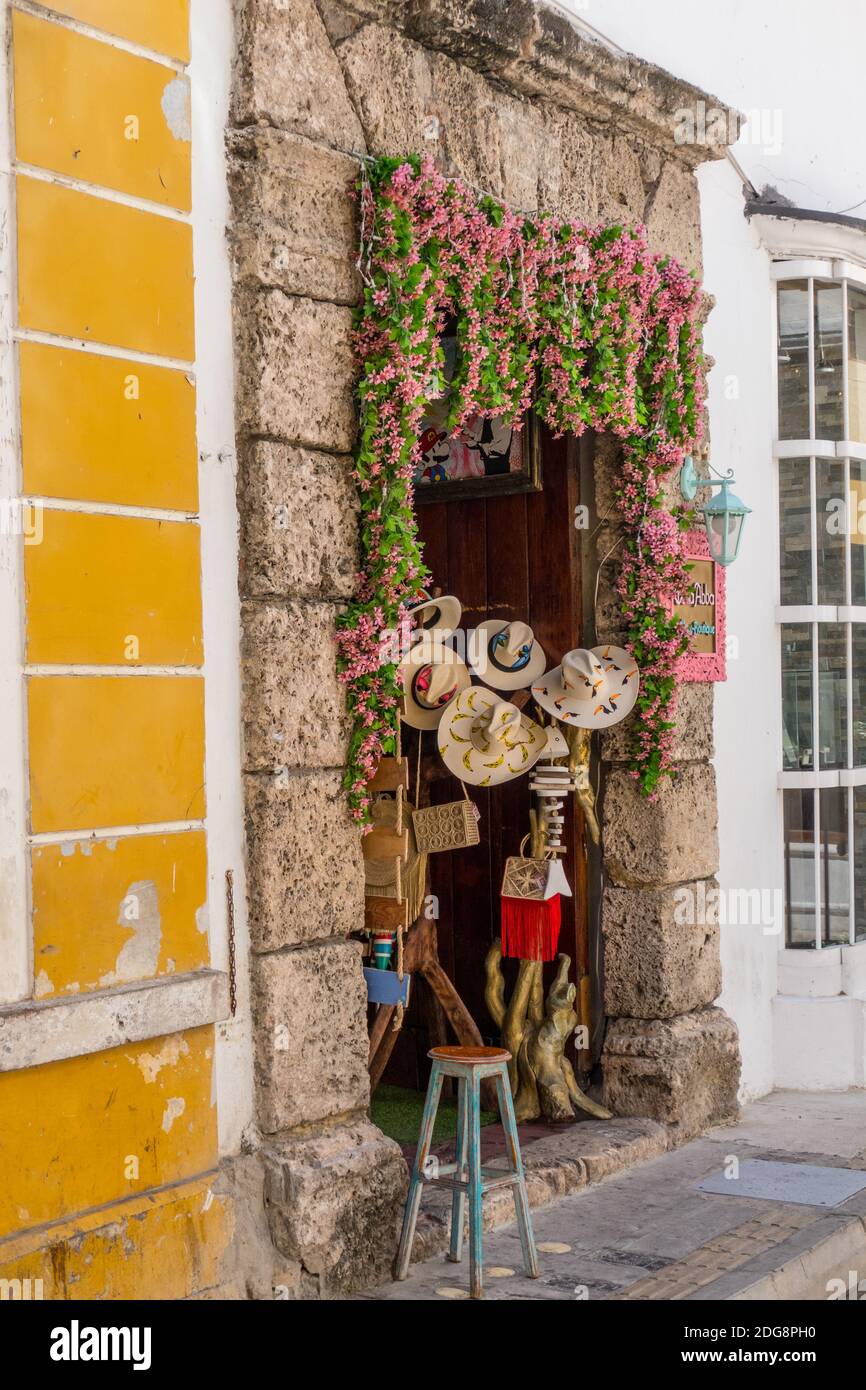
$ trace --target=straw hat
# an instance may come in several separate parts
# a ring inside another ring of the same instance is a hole
[[[473,687],[462,692],[446,711],[439,728],[438,742],[440,755],[451,772],[465,782],[480,786],[494,786],[513,779],[532,768],[546,747],[546,732],[540,725],[522,714],[513,704],[502,700],[493,692],[483,687]]]
[[[481,623],[470,634],[468,644],[469,661],[475,674],[493,689],[508,691],[527,687],[544,672],[546,661],[544,651],[535,639],[531,627],[525,622],[490,619]]]
[[[458,628],[462,614],[462,605],[456,597],[447,595],[431,598],[425,592],[420,600],[407,606],[407,612],[412,624],[410,645],[426,634],[435,634],[442,642]]]
[[[636,700],[639,687],[639,673],[633,657],[622,648],[607,645],[589,649],[575,649],[564,656],[561,665],[548,673],[532,687],[532,693],[538,704],[558,719],[581,728],[593,729],[609,727],[619,722],[631,712]]]
[[[409,652],[398,674],[398,682],[402,688],[401,714],[405,723],[417,729],[431,729],[438,726],[444,710],[461,692],[471,685],[471,677],[465,665],[453,649],[425,635]]]

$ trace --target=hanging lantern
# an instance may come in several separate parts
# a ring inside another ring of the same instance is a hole
[[[704,479],[698,476],[693,460],[690,456],[683,465],[680,476],[681,493],[686,501],[693,501],[699,487],[719,488],[719,493],[711,497],[702,509],[706,533],[711,557],[716,563],[727,566],[737,559],[745,518],[752,510],[731,489],[734,482],[732,469],[725,477]]]

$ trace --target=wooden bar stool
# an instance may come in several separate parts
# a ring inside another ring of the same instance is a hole
[[[423,1183],[436,1184],[453,1190],[449,1260],[457,1263],[461,1259],[466,1194],[469,1198],[470,1292],[472,1298],[483,1297],[482,1204],[484,1194],[498,1187],[512,1186],[526,1274],[537,1279],[539,1272],[507,1066],[512,1056],[506,1049],[480,1046],[444,1046],[432,1048],[428,1054],[433,1064],[425,1102],[418,1145],[409,1187],[396,1268],[396,1278],[403,1281],[408,1273]],[[509,1165],[508,1171],[480,1165],[480,1082],[489,1077],[495,1082]],[[456,1162],[442,1165],[430,1162],[430,1151],[443,1081],[446,1076],[458,1081],[458,1105]]]

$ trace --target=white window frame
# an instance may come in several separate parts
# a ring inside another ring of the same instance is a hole
[[[847,801],[848,849],[848,945],[863,944],[856,941],[855,898],[854,788],[866,784],[866,767],[853,767],[852,634],[853,624],[866,624],[866,605],[851,605],[851,538],[849,517],[845,549],[845,603],[840,605],[777,605],[776,616],[780,640],[782,625],[810,625],[812,641],[813,745],[815,767],[811,770],[778,770],[779,791],[791,789],[810,790],[814,793],[813,867],[814,875],[815,950],[838,950],[840,943],[823,943],[822,936],[824,914],[819,789],[841,787],[849,790]],[[800,458],[810,470],[812,595],[818,597],[818,574],[816,460],[824,458],[843,462],[846,506],[850,505],[850,460],[866,461],[866,441],[815,439],[815,407],[814,281],[838,284],[841,288],[843,415],[843,434],[849,434],[849,404],[848,285],[866,288],[866,269],[846,259],[822,258],[777,259],[770,263],[770,276],[773,287],[774,345],[778,342],[778,283],[807,280],[808,286],[809,439],[778,439],[779,368],[774,356],[775,433],[773,447],[774,460]],[[847,768],[826,770],[820,768],[818,727],[819,705],[819,623],[846,625]],[[781,527],[781,509],[779,505],[778,522]],[[782,689],[777,692],[781,707]],[[781,763],[782,746],[777,752]]]

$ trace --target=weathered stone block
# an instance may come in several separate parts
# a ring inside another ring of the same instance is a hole
[[[320,1297],[356,1290],[387,1279],[396,1253],[407,1184],[407,1168],[398,1144],[384,1136],[369,1120],[361,1119],[315,1135],[299,1137],[264,1146],[266,1208],[274,1244],[287,1259],[299,1262],[307,1275],[318,1279]]]
[[[714,752],[713,735],[714,687],[711,682],[686,682],[679,686],[674,722],[672,751],[674,759],[679,762],[699,761],[711,758]],[[600,735],[600,752],[603,759],[611,763],[628,761],[631,730],[630,721],[626,720]]]
[[[324,603],[247,603],[243,605],[242,670],[244,685],[244,742],[246,767],[253,769],[336,767],[344,764],[349,732],[344,690],[336,674],[334,632],[335,607]]]
[[[229,180],[235,216],[232,238],[236,278],[283,289],[286,293],[351,304],[358,301],[361,281],[355,266],[357,239],[355,206],[350,194],[358,173],[357,161],[292,134],[268,129],[246,129],[231,135],[229,146]]]
[[[266,952],[312,940],[345,935],[362,925],[364,909],[364,877],[360,832],[349,816],[340,771],[277,776],[261,774],[247,775],[245,781],[250,936],[253,950]]]
[[[663,149],[692,165],[723,154],[719,145],[676,145],[677,113],[684,107],[691,108],[707,94],[634,55],[615,54],[580,31],[565,15],[547,6],[536,7],[535,33],[523,49],[522,61],[511,64],[503,75],[511,88],[545,96],[549,101],[584,113]]]
[[[351,474],[352,458],[320,453],[275,442],[261,441],[249,446],[242,457],[239,496],[241,519],[242,588],[247,595],[315,598],[350,598],[353,592],[359,563],[357,526],[358,500]]]
[[[356,370],[351,341],[352,319],[350,308],[303,298],[292,298],[277,290],[238,293],[235,304],[237,360],[238,367],[237,390],[239,424],[254,434],[262,434],[301,444],[341,452],[351,451],[356,431],[356,416],[353,393]]]
[[[373,21],[393,25],[428,48],[437,48],[489,77],[506,90],[572,110],[658,146],[691,165],[722,154],[719,146],[676,145],[676,113],[684,107],[692,108],[706,94],[635,56],[618,54],[579,31],[567,16],[531,0],[411,0],[344,0],[340,8]],[[328,27],[335,38],[342,38],[350,29],[331,20]],[[326,9],[334,10],[333,0],[327,0]]]
[[[643,220],[646,194],[642,175],[640,157],[633,140],[617,135],[596,141],[592,179],[598,191],[598,215],[602,221],[617,224],[637,224]]]
[[[710,1004],[721,993],[721,968],[719,950],[719,929],[714,913],[703,914],[694,910],[700,886],[705,893],[718,889],[712,879],[705,883],[662,889],[606,888],[603,900],[604,968],[605,1012],[613,1017],[670,1018]],[[714,920],[700,921],[707,914]]]
[[[431,49],[443,48],[453,59],[471,66],[478,63],[484,71],[497,71],[522,56],[533,35],[535,20],[533,0],[413,0],[409,6],[405,0],[348,0],[345,8],[368,17],[403,28],[412,38]]]
[[[599,191],[593,178],[586,175],[593,168],[600,133],[584,118],[555,106],[544,105],[539,108],[544,122],[542,158],[536,170],[538,208],[555,211],[564,218],[570,218],[594,225],[599,219]]]
[[[606,872],[613,883],[627,887],[661,886],[714,876],[718,868],[717,806],[714,768],[705,762],[684,765],[674,779],[663,779],[654,801],[643,795],[635,778],[622,768],[614,767],[606,782],[603,812],[603,841]]]
[[[595,506],[599,522],[615,528],[619,521],[616,492],[622,483],[623,443],[617,436],[610,434],[598,434],[593,442],[593,471]],[[599,544],[598,548],[602,554],[607,547]]]
[[[719,1008],[706,1008],[668,1020],[613,1019],[609,1024],[603,1053],[604,1101],[616,1114],[648,1117],[676,1127],[683,1138],[736,1117],[740,1059],[737,1030],[732,1020]]]
[[[332,46],[336,46],[362,26],[364,19],[354,6],[350,9],[344,0],[316,0],[316,5]]]
[[[689,269],[700,275],[702,270],[700,216],[700,197],[695,173],[677,160],[666,160],[647,204],[645,219],[651,247],[654,251],[675,257]]]
[[[627,618],[622,609],[620,596],[616,587],[619,570],[618,555],[615,553],[599,566],[594,608],[596,635],[596,645],[610,642],[620,645],[624,644],[627,631]]]
[[[363,133],[345,87],[341,70],[313,0],[246,0],[238,9],[237,51],[231,117],[234,125],[267,124],[289,129],[348,150],[365,151]]]
[[[252,967],[253,1014],[256,1020],[256,1080],[259,1120],[262,1130],[269,1134],[365,1108],[369,1103],[368,1050],[365,989],[359,946],[352,942],[334,942],[255,957]]]
[[[413,151],[429,152],[447,173],[458,175],[474,185],[508,200],[515,206],[530,210],[537,206],[539,170],[556,159],[556,145],[546,140],[543,110],[491,86],[482,75],[387,28],[369,23],[340,45],[339,56],[344,69],[347,87],[359,112],[372,151],[397,156]]]

